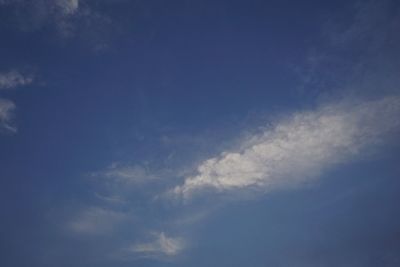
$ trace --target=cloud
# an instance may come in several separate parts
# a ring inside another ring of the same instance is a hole
[[[383,47],[388,40],[389,37],[391,39],[396,36],[391,36],[398,26],[399,18],[399,12],[394,1],[386,0],[381,1],[373,0],[369,0],[367,1],[355,3],[352,9],[354,15],[350,21],[351,22],[341,22],[348,25],[339,26],[341,25],[336,25],[336,27],[345,28],[341,30],[330,29],[333,30],[326,34],[332,46],[343,49],[352,49],[356,46],[362,49],[362,52],[375,52]]]
[[[95,193],[96,197],[106,203],[118,205],[129,205],[129,204],[133,196],[142,195],[146,193],[146,188],[153,185],[153,186],[161,182],[160,174],[153,170],[151,172],[146,165],[134,164],[123,164],[114,162],[108,167],[103,170],[90,173],[88,177],[96,188]]]
[[[98,8],[102,2],[98,2],[77,0],[37,0],[33,1],[27,0],[0,0],[0,5],[9,10],[7,18],[9,20],[8,24],[17,26],[19,30],[26,32],[48,31],[65,40],[76,39],[80,39],[91,46],[96,51],[102,51],[108,47],[108,40],[110,36],[117,31],[113,21],[103,12],[98,11],[107,9]]]
[[[78,11],[79,5],[79,0],[57,0],[53,3],[61,10],[61,12],[67,15],[73,14]]]
[[[184,241],[180,238],[174,238],[166,236],[164,232],[160,232],[162,233],[154,234],[155,240],[150,242],[144,243],[139,243],[132,246],[129,250],[143,257],[156,258],[167,256],[175,256],[184,249]]]
[[[123,184],[121,185],[147,183],[145,182],[151,181],[158,178],[158,177],[148,171],[145,167],[138,165],[124,165],[117,163],[112,163],[109,167],[102,171],[92,173],[91,176],[106,179],[111,182],[115,184]]]
[[[346,102],[325,105],[314,111],[296,113],[258,135],[252,136],[242,142],[241,147],[233,151],[225,151],[218,156],[207,159],[197,166],[197,171],[195,175],[187,177],[182,184],[173,189],[173,194],[187,198],[192,197],[194,193],[207,189],[211,189],[217,192],[225,192],[236,190],[253,189],[267,191],[277,188],[297,185],[309,181],[323,170],[336,164],[350,160],[364,152],[366,148],[382,141],[386,134],[400,127],[400,97],[392,96],[377,100],[373,100],[356,103]]]
[[[14,132],[16,132],[16,128],[15,127],[11,125],[11,122],[15,108],[15,104],[11,101],[6,99],[1,99],[0,97],[0,131],[3,130]]]
[[[301,82],[299,87],[303,93],[307,93],[309,97],[325,97],[334,94],[349,95],[353,93],[360,95],[386,95],[398,92],[400,60],[400,37],[398,33],[400,29],[400,6],[394,0],[368,0],[366,1],[357,1],[346,6],[346,10],[351,14],[346,20],[342,18],[343,13],[338,13],[335,17],[332,13],[333,19],[322,24],[321,40],[309,48],[308,52],[303,54],[306,56],[304,64],[297,65],[295,68]]]
[[[0,5],[7,6],[14,6],[12,5],[24,6],[32,8],[36,7],[37,8],[41,8],[43,12],[45,10],[44,9],[49,12],[58,12],[62,13],[66,15],[70,15],[75,13],[78,10],[80,1],[78,0],[40,0],[36,1],[35,5],[30,5],[33,4],[26,0],[0,0]]]
[[[104,208],[98,207],[90,207],[83,210],[72,220],[67,223],[67,228],[77,233],[82,234],[99,235],[108,234],[112,232],[118,224],[124,221],[127,217],[127,215],[121,212],[110,210]]]
[[[15,88],[19,86],[23,86],[31,84],[34,80],[34,79],[33,75],[24,75],[19,72],[15,70],[14,70],[4,73],[0,73],[0,89],[10,89]]]
[[[111,236],[110,244],[117,247],[119,259],[146,258],[165,260],[178,255],[185,250],[190,239],[187,234],[193,225],[201,222],[226,203],[222,201],[210,203],[192,201],[186,205],[159,198],[159,193],[171,189],[167,195],[188,200],[197,196],[205,198],[203,193],[228,194],[239,199],[238,194],[267,193],[274,190],[290,188],[315,181],[322,172],[339,164],[344,164],[363,157],[380,144],[388,142],[387,137],[400,128],[400,98],[398,94],[398,34],[398,13],[392,17],[384,15],[387,21],[381,21],[380,14],[374,21],[367,18],[378,11],[373,5],[378,1],[367,1],[368,10],[362,6],[357,9],[355,20],[340,31],[330,31],[329,41],[308,58],[311,65],[304,68],[305,89],[315,88],[318,97],[331,88],[336,91],[326,96],[344,97],[348,100],[331,101],[308,111],[301,111],[277,120],[272,126],[267,126],[259,133],[249,135],[230,150],[226,150],[197,164],[197,160],[204,153],[190,142],[183,143],[187,150],[179,151],[173,155],[184,155],[175,162],[176,167],[167,172],[148,169],[147,165],[113,164],[109,167],[92,175],[100,183],[96,185],[96,196],[103,200],[104,207],[82,212],[68,225],[78,233],[108,233],[123,225],[111,214],[120,214],[119,210],[129,210],[134,212],[120,215],[127,216],[135,215],[135,223],[129,225],[129,230],[124,229],[124,240],[120,240],[117,234]],[[148,241],[135,240],[147,229],[158,229]],[[208,154],[214,150],[208,138],[201,138],[201,145]],[[165,135],[162,140],[163,146],[176,147],[177,142]],[[79,10],[64,17],[79,16],[83,5],[79,5]],[[177,233],[179,237],[171,237],[161,230]],[[379,13],[386,12],[384,6],[379,5]],[[175,182],[183,176],[183,182]],[[173,162],[168,155],[168,164]],[[126,242],[133,245],[126,248]],[[364,101],[358,98],[364,96]]]
[[[0,73],[0,90],[13,89],[20,86],[25,86],[31,84],[34,80],[34,75],[25,75],[15,70],[11,70],[11,71]],[[12,124],[12,120],[16,106],[11,100],[5,99],[0,99],[0,131],[16,132],[17,130]]]

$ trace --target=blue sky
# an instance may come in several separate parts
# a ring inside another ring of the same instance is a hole
[[[400,7],[396,1],[220,1],[36,0],[0,0],[0,266],[37,266],[115,267],[140,266],[400,266],[399,166],[400,102]]]

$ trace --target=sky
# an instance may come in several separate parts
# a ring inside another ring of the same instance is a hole
[[[338,1],[182,0],[0,0],[0,265],[6,267],[57,267],[241,266],[345,267],[400,266],[400,141],[400,4],[394,0]]]

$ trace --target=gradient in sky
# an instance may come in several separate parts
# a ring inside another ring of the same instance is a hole
[[[285,266],[349,266],[353,267],[400,266],[400,138],[400,5],[396,0],[368,1],[237,1],[179,0],[175,1],[131,0],[0,0],[0,267],[38,267],[219,266]]]

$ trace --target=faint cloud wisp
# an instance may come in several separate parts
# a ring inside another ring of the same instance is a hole
[[[12,89],[21,86],[23,86],[31,84],[34,80],[34,79],[33,75],[24,75],[18,71],[14,70],[9,71],[4,73],[0,73],[0,89]]]
[[[123,213],[98,207],[88,207],[77,214],[76,217],[67,223],[67,227],[74,232],[79,234],[98,235],[103,235],[111,233],[115,228],[116,226],[127,218],[127,215]]]
[[[13,115],[13,113],[16,107],[14,103],[12,101],[5,99],[1,99],[0,97],[0,131],[3,130],[12,132],[16,132],[16,127],[12,126],[11,122]]]
[[[167,256],[173,256],[177,255],[180,251],[184,249],[184,241],[180,238],[175,238],[166,236],[164,232],[159,233],[153,233],[155,240],[145,243],[138,243],[132,246],[129,250],[142,257],[157,258]]]

